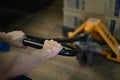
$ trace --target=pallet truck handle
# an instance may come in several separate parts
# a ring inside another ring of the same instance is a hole
[[[40,49],[43,47],[43,43],[45,43],[43,41],[39,41],[35,39],[34,39],[26,38],[28,39],[24,39],[23,42],[24,45],[27,46],[35,48]],[[75,50],[73,49],[67,49],[63,48],[59,53],[59,55],[68,56],[75,56],[79,53]],[[70,47],[68,48],[72,48],[72,47],[68,45],[63,43],[60,45],[65,46],[69,47],[68,46]]]

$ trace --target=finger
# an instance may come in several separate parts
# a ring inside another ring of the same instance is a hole
[[[48,47],[49,43],[49,41],[47,40],[44,41],[44,46],[47,47]]]
[[[53,42],[54,40],[53,39],[49,40]]]

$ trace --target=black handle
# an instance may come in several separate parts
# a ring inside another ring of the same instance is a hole
[[[43,46],[44,40],[40,41],[39,41],[35,39],[24,39],[23,42],[24,45],[29,46],[34,48],[41,49]],[[67,49],[63,48],[59,53],[59,55],[68,56],[76,56],[78,54],[77,49],[76,51],[73,47],[70,46],[69,45],[69,49]],[[62,43],[61,45],[66,46],[68,47],[68,45],[66,45]],[[70,49],[71,47],[73,49]]]

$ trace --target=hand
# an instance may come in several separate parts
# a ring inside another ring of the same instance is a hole
[[[41,49],[45,52],[43,53],[47,53],[49,58],[52,58],[56,56],[57,54],[58,56],[58,54],[62,49],[64,47],[60,46],[62,45],[57,42],[53,40],[45,40],[43,47],[43,49]]]
[[[27,47],[23,45],[23,39],[27,38],[26,37],[25,34],[21,31],[15,31],[7,33],[7,35],[9,38],[8,37],[9,40],[7,42],[12,45],[16,47],[22,48],[26,48]]]

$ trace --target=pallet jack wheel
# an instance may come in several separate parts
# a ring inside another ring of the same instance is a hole
[[[86,52],[83,52],[77,55],[77,59],[79,63],[84,65],[85,64],[92,65],[94,63],[95,59],[95,53],[88,51],[84,51]]]

